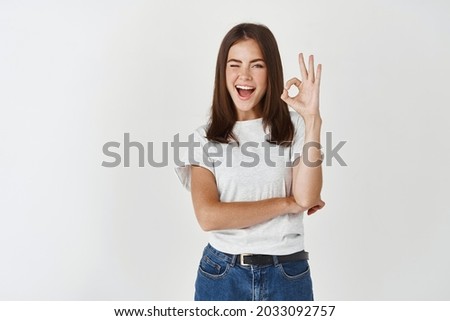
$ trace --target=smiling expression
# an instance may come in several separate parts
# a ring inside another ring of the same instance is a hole
[[[266,64],[259,46],[255,40],[251,39],[247,39],[236,42],[230,49],[228,53],[226,69],[226,83],[228,91],[232,99],[237,112],[238,120],[247,120],[261,117],[261,103],[267,88],[267,71]]]

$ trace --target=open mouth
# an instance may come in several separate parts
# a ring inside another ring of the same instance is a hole
[[[235,87],[237,91],[239,96],[245,99],[246,98],[250,97],[253,92],[255,91],[255,87],[239,85],[235,86]]]

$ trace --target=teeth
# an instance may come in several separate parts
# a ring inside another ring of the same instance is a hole
[[[252,90],[255,88],[253,87],[247,86],[237,85],[236,88],[244,90]]]

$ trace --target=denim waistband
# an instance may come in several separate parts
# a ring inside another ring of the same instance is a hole
[[[212,246],[209,242],[205,248],[205,253],[210,253],[208,254],[213,255],[217,258],[232,265],[233,266],[240,263],[240,255],[238,254],[236,255],[227,253],[220,251]],[[278,264],[278,256],[274,255],[272,255],[273,259],[273,264],[276,265]]]
[[[239,260],[239,255],[227,254],[229,253],[222,252],[213,247],[209,242],[205,248],[205,251],[211,254],[224,261],[233,265],[235,264],[235,262]]]

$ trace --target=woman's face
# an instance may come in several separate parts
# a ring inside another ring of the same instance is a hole
[[[266,92],[267,86],[267,68],[260,49],[256,41],[252,39],[246,39],[236,42],[230,49],[228,53],[226,68],[226,83],[228,91],[234,103],[238,116],[238,120],[243,120],[254,119],[260,117],[260,103]]]

